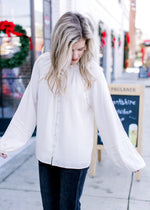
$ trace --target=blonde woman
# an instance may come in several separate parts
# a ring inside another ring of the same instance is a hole
[[[41,55],[35,63],[30,81],[23,96],[19,106],[9,126],[0,142],[0,155],[5,158],[9,152],[16,150],[23,146],[31,136],[37,125],[36,148],[36,154],[39,164],[40,185],[43,205],[44,210],[80,210],[80,200],[86,175],[90,164],[93,141],[93,121],[95,116],[97,125],[106,149],[110,157],[118,166],[127,168],[131,171],[136,171],[145,167],[145,163],[141,156],[139,155],[130,142],[123,128],[110,97],[105,78],[97,63],[94,60],[94,47],[93,34],[88,20],[79,13],[66,12],[58,21],[52,34],[51,43],[51,52]]]

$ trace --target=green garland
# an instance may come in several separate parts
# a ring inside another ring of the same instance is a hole
[[[21,46],[19,46],[20,50],[19,52],[14,53],[13,57],[11,58],[5,59],[0,56],[0,66],[1,70],[3,68],[10,68],[10,69],[21,66],[25,61],[27,58],[28,54],[30,50],[30,41],[26,34],[26,31],[22,28],[23,27],[19,25],[15,25],[15,32],[18,32],[23,34],[24,35],[19,37],[20,39]]]
[[[128,66],[129,52],[129,45],[130,39],[129,34],[127,31],[124,36],[124,68],[126,69]]]

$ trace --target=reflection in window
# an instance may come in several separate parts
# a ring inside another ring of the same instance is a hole
[[[30,1],[28,0],[12,0],[14,1],[6,0],[0,0],[0,19],[2,20],[6,20],[14,22],[15,24],[19,24],[20,25],[27,31],[27,35],[30,36],[31,36],[30,19]]]
[[[43,53],[44,42],[43,39],[43,0],[34,0],[35,16],[35,45],[36,57],[37,57]]]

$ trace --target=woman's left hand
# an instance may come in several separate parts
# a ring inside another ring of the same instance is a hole
[[[0,157],[4,158],[5,160],[7,158],[7,154],[1,153],[0,152]]]
[[[136,173],[140,171],[141,170],[138,170],[136,171],[133,172]]]

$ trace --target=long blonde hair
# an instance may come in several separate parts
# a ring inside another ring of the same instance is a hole
[[[51,64],[50,69],[47,75],[46,74],[46,79],[51,90],[54,94],[61,94],[66,91],[67,83],[67,74],[66,70],[69,66],[71,64],[72,54],[72,45],[77,42],[81,39],[85,39],[86,43],[86,50],[82,56],[79,61],[79,65],[80,73],[84,80],[87,87],[88,88],[90,88],[92,84],[92,78],[93,78],[89,70],[89,65],[94,56],[94,42],[92,29],[91,24],[87,18],[78,13],[67,12],[62,16],[60,18],[56,24],[51,37],[51,49],[50,54],[51,58]]]

